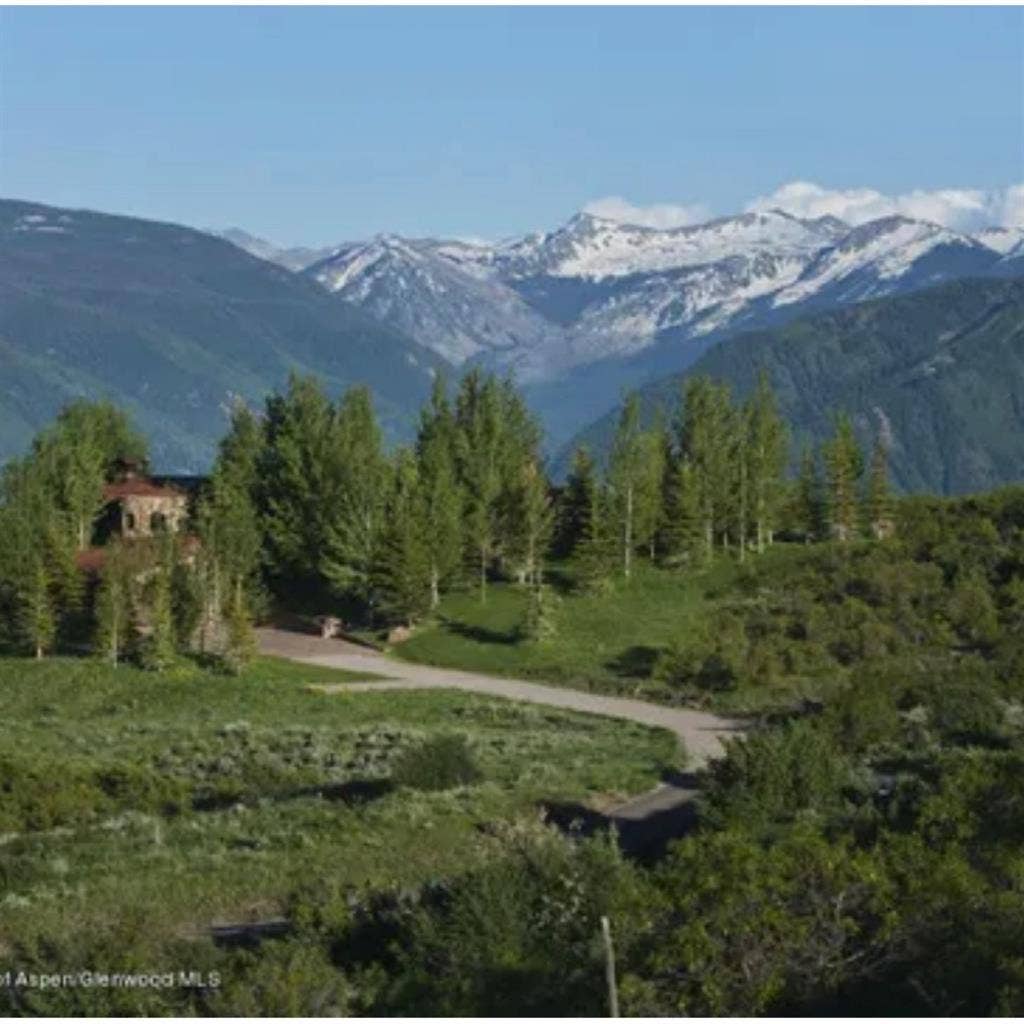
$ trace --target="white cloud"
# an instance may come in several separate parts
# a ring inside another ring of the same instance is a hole
[[[666,229],[687,226],[709,220],[712,213],[708,207],[700,203],[686,205],[674,204],[655,204],[647,206],[637,206],[618,196],[609,196],[592,201],[583,208],[585,213],[626,224],[661,229]]]
[[[916,190],[898,195],[887,195],[870,188],[831,190],[810,182],[796,181],[785,184],[769,195],[756,198],[746,205],[748,210],[779,208],[797,216],[811,218],[831,215],[855,225],[885,216],[899,214],[915,219],[931,221],[959,231],[975,231],[991,226],[1024,227],[1024,184],[991,190],[956,188],[933,190]]]

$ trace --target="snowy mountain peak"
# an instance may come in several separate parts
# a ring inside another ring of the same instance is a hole
[[[974,236],[975,240],[992,250],[1005,256],[1011,253],[1017,253],[1024,244],[1024,228],[1004,227],[992,227],[979,232]]]
[[[780,208],[756,209],[694,225],[664,228],[633,224],[582,211],[555,229],[495,243],[461,239],[408,238],[391,233],[340,245],[304,271],[343,302],[357,305],[458,365],[473,360],[500,370],[514,369],[524,382],[552,381],[609,359],[670,358],[670,348],[680,360],[730,331],[777,321],[808,308],[828,308],[969,275],[1013,272],[1024,251],[1024,231],[993,230],[972,238],[932,223],[893,215],[853,227],[835,217],[802,218]],[[252,251],[270,244],[232,231],[232,240]]]

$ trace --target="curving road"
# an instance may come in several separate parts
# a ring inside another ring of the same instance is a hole
[[[329,684],[325,689],[343,692],[366,690],[441,688],[456,689],[576,711],[623,719],[670,730],[680,738],[688,755],[688,768],[692,770],[723,754],[723,739],[740,731],[740,724],[707,712],[665,707],[640,700],[602,695],[583,691],[451,669],[439,668],[392,659],[373,650],[335,639],[326,640],[315,636],[270,628],[257,630],[261,652],[302,662],[384,677],[381,681]]]

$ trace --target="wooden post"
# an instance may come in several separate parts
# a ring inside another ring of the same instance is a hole
[[[619,1013],[616,978],[614,953],[609,920],[607,916],[601,916],[601,926],[605,955],[606,978],[608,989],[609,1017],[618,1017]]]

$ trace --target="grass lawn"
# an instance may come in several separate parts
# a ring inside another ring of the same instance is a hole
[[[712,573],[694,576],[655,569],[641,562],[630,581],[618,581],[610,592],[598,595],[579,594],[571,589],[572,569],[560,564],[550,575],[557,582],[553,589],[558,596],[555,614],[557,627],[554,639],[541,644],[522,642],[517,635],[525,617],[527,595],[523,588],[502,582],[489,586],[485,604],[477,592],[454,593],[444,599],[436,622],[419,628],[412,638],[393,648],[398,657],[412,661],[504,675],[559,681],[586,688],[612,688],[647,678],[659,651],[703,613],[707,587],[724,583],[733,568],[724,563]]]
[[[410,639],[393,647],[392,655],[404,660],[499,675],[546,681],[598,692],[633,695],[660,702],[677,703],[679,696],[651,676],[659,654],[693,630],[715,630],[715,599],[728,594],[744,567],[721,557],[709,571],[690,573],[661,569],[639,560],[630,581],[619,579],[606,594],[588,595],[575,591],[572,563],[557,563],[547,574],[558,597],[555,613],[556,631],[553,639],[540,644],[523,641],[518,635],[526,613],[527,592],[511,583],[495,583],[489,587],[485,604],[474,591],[454,593],[444,598],[436,620],[421,626]],[[740,687],[734,692],[705,695],[706,704],[726,712],[756,711],[795,696],[790,686],[773,690]],[[778,545],[758,558],[759,565],[769,566],[806,557],[804,545]]]
[[[0,659],[0,967],[54,942],[67,960],[102,945],[155,967],[168,940],[202,934],[210,923],[263,918],[279,913],[291,894],[313,880],[345,886],[412,884],[451,873],[497,843],[489,825],[536,812],[538,801],[596,802],[647,789],[677,757],[671,734],[627,723],[447,691],[414,691],[326,695],[308,691],[304,684],[347,678],[336,671],[263,659],[237,679],[188,667],[162,676],[80,660]],[[387,782],[396,756],[423,737],[451,730],[467,736],[483,781],[438,793],[395,788]]]

